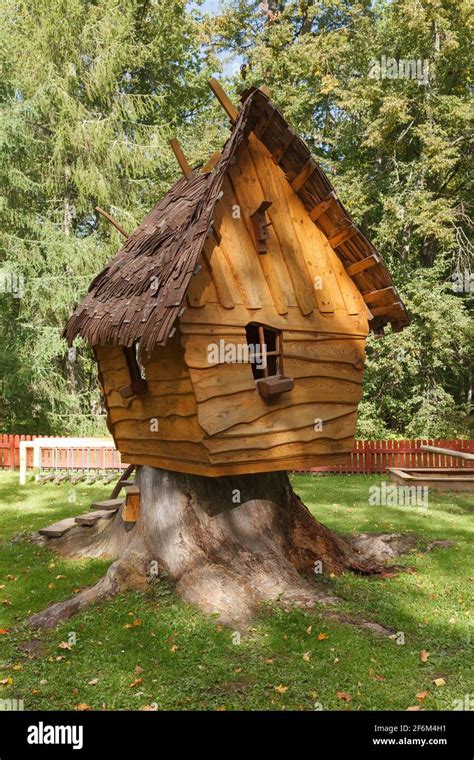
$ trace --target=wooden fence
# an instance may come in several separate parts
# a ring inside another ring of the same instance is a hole
[[[347,474],[376,474],[385,473],[389,467],[403,468],[408,467],[469,467],[469,461],[454,458],[450,456],[420,451],[421,444],[426,444],[474,453],[474,440],[437,440],[357,440],[352,453],[348,455],[346,463],[332,466],[312,468],[308,471]],[[0,434],[0,469],[16,469],[19,465],[19,440],[32,440],[38,436]],[[102,469],[104,465],[104,455],[102,451],[90,450],[88,467]],[[67,446],[63,450],[59,450],[59,462],[67,462]],[[27,466],[32,466],[32,450],[27,451]],[[117,467],[113,456],[111,460],[107,459],[106,467]],[[79,461],[73,464],[80,467]]]

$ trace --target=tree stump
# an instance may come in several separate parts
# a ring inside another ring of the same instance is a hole
[[[50,540],[48,544],[65,556],[108,557],[115,559],[104,578],[93,587],[80,592],[74,599],[58,603],[29,619],[32,625],[50,627],[81,609],[92,601],[112,596],[127,588],[145,588],[150,578],[162,571],[166,572],[183,598],[208,613],[216,613],[222,622],[239,627],[247,626],[261,603],[279,599],[279,603],[312,606],[317,603],[336,601],[316,581],[319,574],[338,574],[345,570],[369,573],[380,571],[380,565],[363,559],[346,540],[338,536],[316,520],[292,489],[287,473],[279,472],[211,478],[143,466],[137,468],[136,483],[140,489],[139,515],[135,523],[124,522],[122,508],[113,519],[95,529],[76,527],[60,538]]]

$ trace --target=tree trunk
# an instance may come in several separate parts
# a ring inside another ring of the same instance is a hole
[[[121,509],[113,520],[102,521],[93,528],[75,527],[61,538],[49,539],[48,544],[65,556],[110,557],[116,559],[105,577],[96,586],[33,616],[30,621],[33,625],[51,626],[96,599],[109,597],[124,588],[144,586],[149,579],[163,571],[169,576],[184,599],[209,613],[217,613],[222,622],[239,627],[247,625],[261,603],[277,600],[281,603],[313,606],[318,602],[336,602],[317,581],[322,575],[338,574],[345,570],[372,573],[381,570],[380,563],[364,560],[348,541],[336,535],[314,519],[293,490],[286,473],[280,472],[228,477],[210,478],[143,466],[137,468],[136,482],[140,489],[140,513],[136,523],[124,523]]]

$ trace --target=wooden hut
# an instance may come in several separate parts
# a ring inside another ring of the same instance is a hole
[[[388,322],[397,330],[408,324],[408,317],[380,254],[351,219],[328,179],[305,145],[264,91],[255,88],[244,92],[238,112],[216,82],[210,84],[232,121],[232,132],[222,151],[199,171],[192,171],[177,144],[173,145],[184,174],[126,241],[120,250],[93,282],[69,321],[65,332],[70,343],[79,334],[94,347],[107,411],[108,427],[125,462],[208,476],[219,476],[308,467],[340,462],[353,447],[358,405],[361,399],[366,337],[371,329],[380,335]]]

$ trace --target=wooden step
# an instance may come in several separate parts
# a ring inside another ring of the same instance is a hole
[[[122,480],[120,484],[122,488],[127,487],[133,486],[135,485],[135,481],[133,480]]]
[[[92,526],[100,519],[111,519],[114,515],[117,510],[106,509],[87,513],[80,515],[75,518],[75,522],[80,525],[88,526]]]
[[[77,524],[74,517],[66,518],[39,530],[39,534],[49,537],[60,537],[69,530]]]
[[[92,502],[91,507],[92,509],[103,510],[111,510],[116,511],[121,507],[124,502],[124,498],[118,498],[116,499],[112,499],[100,501],[96,501]]]

